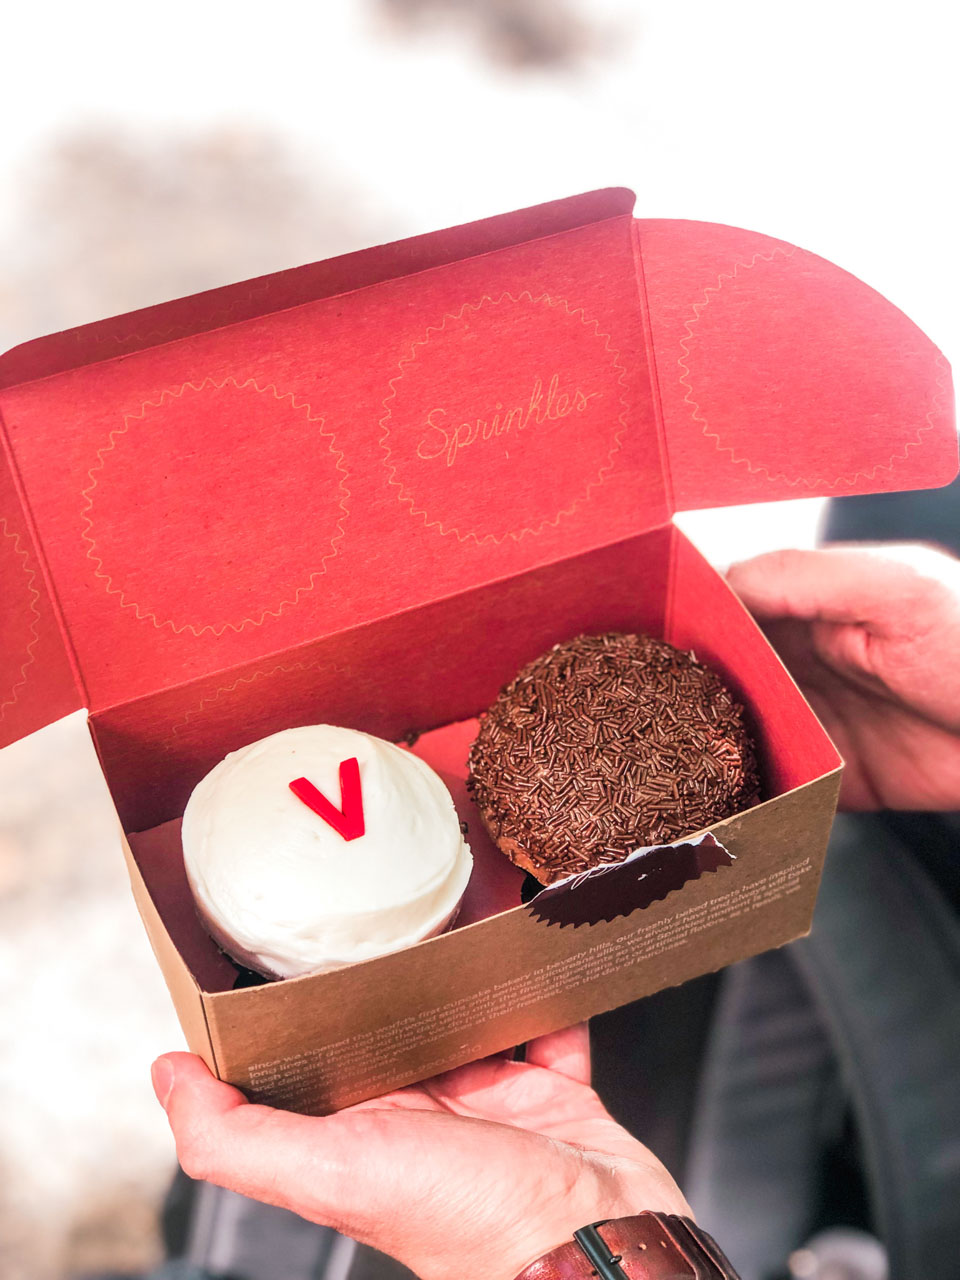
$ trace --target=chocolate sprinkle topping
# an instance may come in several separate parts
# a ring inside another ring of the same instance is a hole
[[[599,864],[619,861],[639,847],[672,842],[757,803],[759,787],[754,747],[743,721],[743,711],[717,675],[688,654],[648,636],[608,633],[560,643],[524,668],[481,719],[478,736],[471,749],[468,785],[490,835],[509,858],[547,884]]]

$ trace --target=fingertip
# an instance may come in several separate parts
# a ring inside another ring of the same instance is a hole
[[[526,1050],[526,1060],[528,1064],[542,1067],[585,1084],[590,1084],[591,1066],[589,1032],[588,1024],[584,1022],[530,1041]]]
[[[218,1079],[198,1055],[185,1052],[173,1052],[159,1056],[150,1070],[155,1092],[174,1129],[187,1117],[192,1117],[201,1113],[212,1115],[222,1114],[248,1102],[240,1089]]]
[[[752,608],[769,603],[772,595],[781,586],[783,579],[795,569],[797,557],[804,553],[779,550],[741,560],[730,565],[725,574],[727,583],[742,600]]]
[[[190,1083],[215,1079],[203,1060],[198,1055],[181,1051],[165,1053],[157,1058],[151,1067],[151,1078],[156,1095],[164,1109],[167,1110],[174,1087],[181,1083]]]
[[[808,620],[820,616],[838,620],[854,619],[875,592],[864,569],[862,554],[851,554],[848,549],[830,548],[826,549],[781,549],[765,553],[730,566],[726,576],[728,584],[751,613],[762,619],[781,617]]]
[[[725,575],[727,583],[731,589],[747,604],[752,594],[752,588],[757,576],[757,560],[764,557],[755,557],[750,559],[739,561],[732,564],[727,568]]]
[[[157,1099],[165,1111],[175,1082],[175,1068],[168,1055],[164,1055],[154,1061],[151,1067],[151,1081]]]
[[[172,1051],[162,1055],[157,1061],[169,1064],[178,1077],[182,1075],[187,1079],[196,1076],[216,1079],[206,1063],[199,1055],[185,1051]]]

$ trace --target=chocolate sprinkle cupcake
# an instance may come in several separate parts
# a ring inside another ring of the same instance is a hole
[[[743,720],[743,710],[717,676],[688,653],[644,635],[609,633],[581,636],[555,647],[523,668],[480,721],[479,734],[471,749],[469,787],[492,839],[511,860],[546,884],[602,863],[618,862],[639,847],[672,842],[759,802],[755,749]]]

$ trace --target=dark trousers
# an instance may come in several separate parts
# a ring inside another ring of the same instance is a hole
[[[866,1227],[883,1239],[896,1280],[955,1280],[960,1271],[960,822],[937,815],[843,815],[835,825],[812,933],[796,944],[736,966],[716,980],[692,984],[594,1021],[597,1084],[608,1105],[676,1171],[701,1223],[716,1236],[745,1280],[784,1276],[787,1257],[815,1231],[834,1223]]]

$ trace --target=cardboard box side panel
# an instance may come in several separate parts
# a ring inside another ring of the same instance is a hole
[[[152,911],[192,987],[204,992],[233,989],[238,970],[218,948],[199,920],[187,881],[179,833],[180,822],[176,820],[144,832],[130,834],[127,842],[139,881],[150,901]]]
[[[364,250],[204,292],[51,335],[18,346],[0,357],[0,388],[66,371],[163,343],[408,274],[424,271],[462,258],[492,252],[526,240],[561,233],[587,223],[631,212],[635,198],[632,192],[617,188],[597,191]]]
[[[389,957],[316,978],[211,996],[206,1003],[222,1077],[273,1105],[313,1112],[329,1111],[480,1057],[791,940],[808,930],[837,791],[836,773],[716,827],[717,834],[737,857],[735,865],[690,883],[661,902],[623,919],[575,929],[544,925],[522,907]]]
[[[0,400],[45,557],[94,712],[315,640],[390,614],[615,542],[667,521],[636,279],[632,219],[622,216],[411,276],[2,391]]]
[[[191,1051],[202,1057],[212,1071],[217,1072],[218,1068],[200,992],[168,931],[146,886],[128,843],[124,836],[123,850],[134,898],[153,950],[159,964],[175,1007],[186,1041]]]
[[[774,795],[790,790],[839,767],[841,762],[835,747],[759,627],[730,588],[679,529],[674,526],[671,589],[666,638],[679,647],[693,649],[699,658],[718,670],[751,714],[751,723],[758,742],[763,774],[763,796]],[[733,646],[727,638],[737,637]]]
[[[903,313],[860,280],[823,259],[780,240],[735,228],[688,221],[642,220],[638,231],[676,510],[778,499],[933,487],[945,484],[957,473],[957,452],[950,367],[941,353]]]
[[[76,682],[33,535],[29,515],[23,504],[3,426],[0,420],[0,748],[84,706],[84,698]]]
[[[326,722],[349,725],[392,740],[476,715],[493,701],[501,686],[524,664],[555,643],[584,631],[641,629],[661,634],[664,624],[670,526],[639,537],[482,587],[225,673],[94,715],[90,721],[106,774],[125,829],[143,831],[180,814],[195,783],[230,750],[292,725]]]

